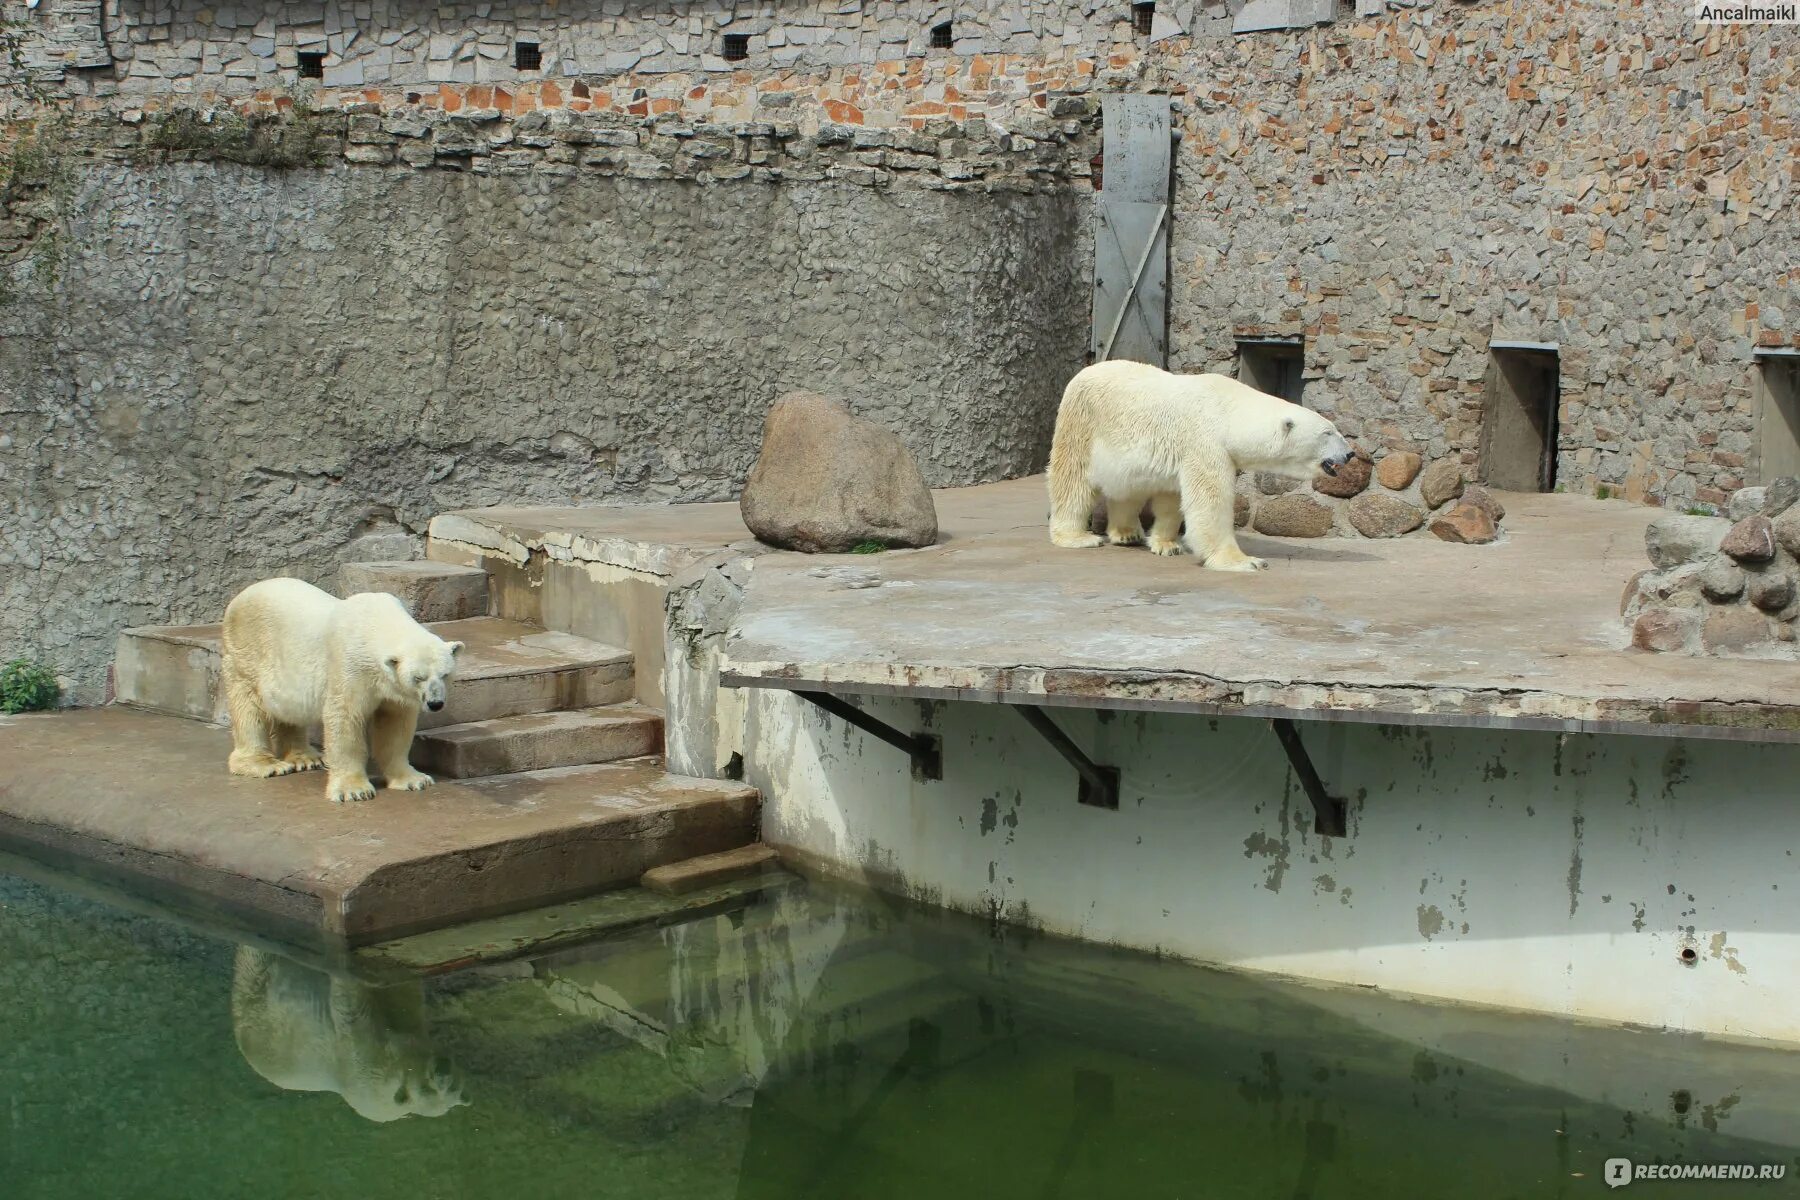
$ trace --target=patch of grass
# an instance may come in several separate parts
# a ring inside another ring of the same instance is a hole
[[[1616,494],[1613,488],[1605,484],[1597,484],[1595,488],[1595,498],[1603,500],[1614,498]]]
[[[146,134],[143,143],[147,149],[280,170],[326,165],[337,149],[337,130],[329,117],[296,108],[291,114],[276,116],[248,116],[227,110],[207,111],[180,109],[161,114]]]
[[[1717,515],[1716,509],[1711,505],[1695,504],[1686,507],[1683,511],[1685,515],[1696,516],[1713,516]]]
[[[60,686],[51,670],[42,664],[23,658],[16,658],[0,669],[0,713],[10,714],[54,708],[60,696]]]
[[[849,553],[856,554],[875,554],[884,552],[889,548],[885,542],[871,539],[863,541],[852,547]]]

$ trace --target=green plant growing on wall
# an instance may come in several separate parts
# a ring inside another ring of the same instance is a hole
[[[72,177],[61,149],[65,134],[60,119],[41,119],[34,122],[21,122],[8,129],[12,141],[0,150],[0,215],[22,231],[0,246],[0,304],[14,299],[10,269],[29,260],[37,284],[54,285],[62,263],[62,243],[59,234],[60,219],[72,191]]]
[[[849,553],[865,555],[881,553],[886,551],[889,547],[884,542],[872,539],[863,541],[852,547]]]
[[[21,657],[13,659],[0,669],[0,713],[10,714],[51,709],[55,706],[62,692],[53,672],[42,664]]]
[[[227,110],[180,109],[160,114],[146,134],[142,145],[148,150],[280,170],[324,166],[336,150],[341,119],[297,107],[289,115],[246,115]]]
[[[1614,491],[1609,485],[1603,484],[1597,484],[1595,488],[1595,498],[1603,500],[1614,498]]]

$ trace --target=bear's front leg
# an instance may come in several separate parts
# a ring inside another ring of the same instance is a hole
[[[324,758],[327,772],[326,789],[328,799],[334,802],[359,801],[373,798],[375,790],[366,773],[369,751],[366,736],[366,716],[361,712],[347,709],[339,698],[327,696],[323,722]]]
[[[1238,572],[1251,572],[1266,569],[1267,561],[1244,554],[1237,543],[1233,526],[1235,473],[1228,466],[1216,467],[1208,465],[1184,471],[1181,480],[1181,502],[1188,540],[1205,569]]]
[[[371,746],[374,759],[389,789],[419,791],[435,782],[432,777],[411,767],[408,757],[416,728],[418,711],[410,706],[383,704],[372,719]]]

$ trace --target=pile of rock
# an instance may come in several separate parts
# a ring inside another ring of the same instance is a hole
[[[1800,613],[1797,571],[1800,545],[1800,478],[1784,477],[1765,487],[1741,489],[1731,497],[1728,516],[1672,515],[1659,518],[1646,529],[1646,548],[1653,566],[1635,575],[1626,588],[1620,609],[1635,646],[1645,650],[1727,656],[1798,657],[1795,622]]]
[[[1334,475],[1316,474],[1309,489],[1299,481],[1261,473],[1239,478],[1236,502],[1236,524],[1270,536],[1388,538],[1426,531],[1446,541],[1477,544],[1496,541],[1505,509],[1487,489],[1466,482],[1460,462],[1448,457],[1426,465],[1419,454],[1409,451],[1389,451],[1377,462],[1361,451]]]

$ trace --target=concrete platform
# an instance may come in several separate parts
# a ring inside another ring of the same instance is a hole
[[[1202,571],[1191,557],[1160,558],[1140,548],[1057,549],[1046,541],[1044,481],[1032,478],[936,494],[945,538],[926,550],[834,558],[773,554],[758,559],[725,647],[721,682],[734,685],[1256,716],[1800,741],[1800,668],[1775,662],[1690,658],[1631,650],[1617,611],[1626,580],[1646,566],[1642,530],[1661,510],[1567,495],[1505,494],[1507,540],[1490,546],[1451,545],[1432,538],[1282,540],[1239,531],[1247,552],[1270,560],[1267,572],[1244,575]]]
[[[632,885],[650,868],[745,845],[757,839],[757,791],[739,784],[669,776],[654,760],[563,768],[461,782],[445,781],[420,793],[382,791],[371,801],[340,806],[325,800],[323,773],[310,772],[267,781],[227,775],[228,732],[185,719],[115,707],[0,719],[0,850],[216,908],[301,945],[338,942],[359,945]]]
[[[429,624],[440,637],[465,642],[443,711],[419,713],[421,729],[556,710],[619,703],[632,697],[633,657],[618,647],[513,621],[484,617]],[[115,665],[115,691],[120,703],[212,722],[224,718],[217,689],[220,655],[219,625],[127,629],[120,635]]]

